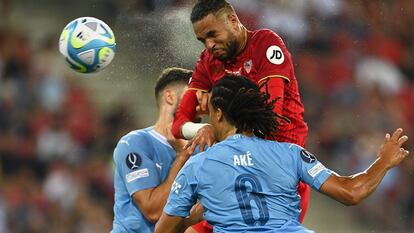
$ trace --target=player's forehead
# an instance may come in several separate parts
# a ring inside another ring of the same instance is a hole
[[[206,37],[209,32],[214,31],[222,30],[223,29],[223,25],[224,23],[220,16],[220,15],[209,14],[200,20],[194,23],[193,24],[193,28],[195,33],[197,37],[204,38]]]

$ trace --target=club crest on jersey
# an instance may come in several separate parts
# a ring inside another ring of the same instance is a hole
[[[252,66],[252,60],[250,60],[244,63],[244,68],[247,73],[250,73]]]
[[[141,157],[136,153],[129,153],[126,158],[126,165],[127,165],[129,169],[133,170],[138,169],[142,162]]]
[[[301,150],[300,154],[303,161],[307,163],[314,163],[316,161],[316,157],[309,152],[303,149],[304,150]]]
[[[283,63],[285,58],[282,50],[279,46],[273,45],[267,49],[266,56],[270,63],[271,62],[273,64],[279,65]]]

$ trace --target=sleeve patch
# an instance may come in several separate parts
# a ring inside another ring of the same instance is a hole
[[[142,169],[138,170],[128,173],[127,175],[126,173],[126,179],[128,183],[129,183],[135,180],[142,178],[147,177],[149,176],[149,172],[147,168]]]
[[[314,177],[317,175],[326,168],[325,167],[322,163],[318,163],[314,166],[309,170],[308,169],[308,173],[311,177],[315,178]]]
[[[182,187],[182,185],[176,181],[174,181],[171,188],[171,192],[173,192],[177,194],[179,193],[179,192]]]
[[[303,149],[304,150],[301,150],[300,154],[303,161],[307,163],[314,163],[316,161],[316,157],[309,152]]]
[[[273,64],[279,65],[283,63],[285,59],[282,49],[278,46],[277,45],[273,45],[269,47],[266,52],[266,56],[269,62],[270,62]]]
[[[129,169],[133,170],[138,169],[142,162],[142,160],[139,154],[135,153],[129,153],[126,158],[126,164]]]

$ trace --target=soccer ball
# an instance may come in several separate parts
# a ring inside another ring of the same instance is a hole
[[[101,20],[91,17],[81,17],[70,22],[62,31],[59,41],[59,49],[65,58],[70,67],[75,70],[82,73],[90,73],[100,71],[110,64],[114,57],[116,45],[114,35],[110,27]]]

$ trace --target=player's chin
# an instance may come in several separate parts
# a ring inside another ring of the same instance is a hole
[[[213,52],[212,53],[215,58],[220,60],[225,59],[229,58],[228,57],[228,52],[226,50],[222,49],[216,49],[218,50],[213,50]]]
[[[226,61],[230,58],[229,57],[227,53],[223,54],[221,54],[213,57],[215,57],[215,58],[221,61]]]

